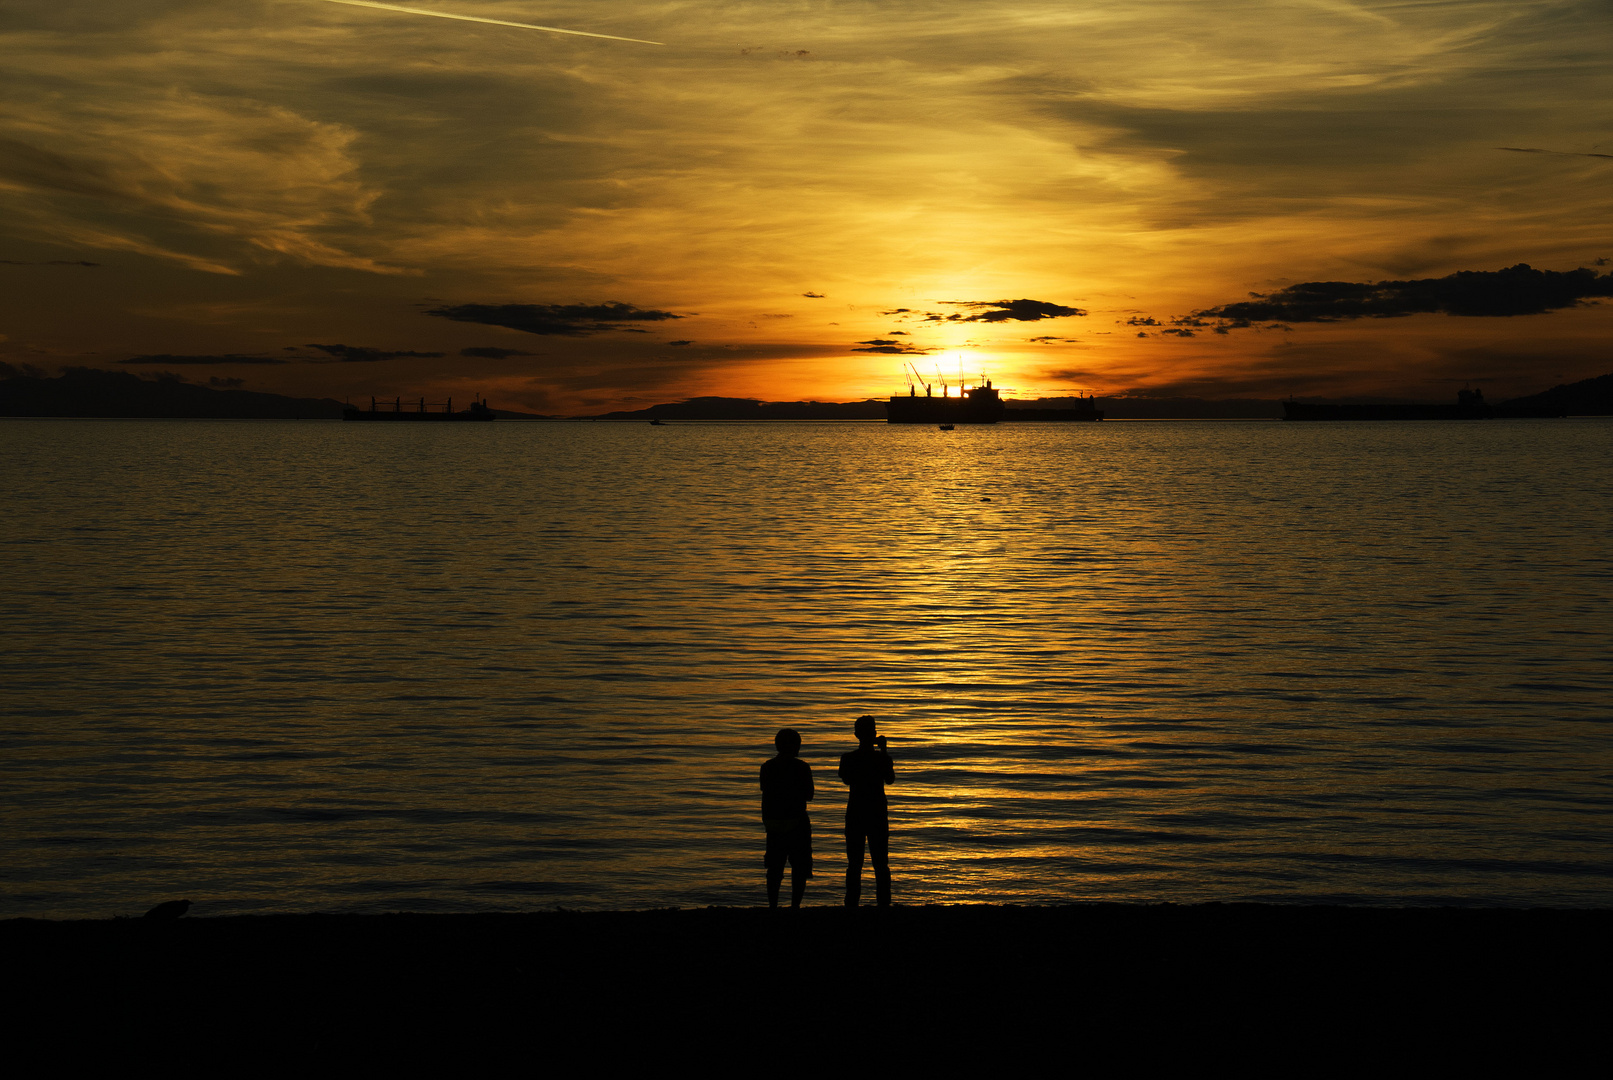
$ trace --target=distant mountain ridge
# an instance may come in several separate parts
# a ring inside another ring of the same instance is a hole
[[[250,419],[341,419],[343,405],[333,399],[296,398],[269,393],[198,386],[173,377],[149,379],[128,372],[70,367],[54,378],[0,363],[0,393],[0,416],[30,417]],[[619,421],[677,420],[694,421],[885,420],[885,399],[844,402],[766,402],[758,399],[705,396],[633,410],[570,418]],[[1061,398],[1012,399],[1005,402],[1009,409],[1078,407],[1090,400],[1110,419],[1277,419],[1283,415],[1281,400],[1250,398],[1224,399],[1121,397],[1099,397],[1095,399]],[[1612,373],[1496,404],[1496,416],[1613,415],[1613,377]],[[554,416],[496,409],[495,416],[508,419],[562,419]],[[1349,401],[1377,401],[1386,399],[1353,398]]]
[[[216,389],[188,384],[175,378],[143,379],[131,373],[88,368],[68,368],[57,379],[24,374],[0,380],[0,415],[18,417],[245,419],[341,419],[343,404],[332,399],[293,398],[280,395],[234,389]]]
[[[1541,393],[1509,400],[1495,407],[1495,414],[1500,417],[1530,415],[1567,415],[1598,416],[1613,415],[1613,373],[1568,384],[1561,384]]]
[[[592,418],[600,420],[644,421],[649,420],[886,420],[885,398],[851,402],[765,402],[758,399],[715,397],[698,397],[679,402],[660,404],[639,410],[610,412]],[[1193,398],[1099,398],[1095,406],[1109,417],[1124,419],[1281,418],[1282,410],[1279,401],[1259,399],[1210,400]],[[1006,399],[1008,409],[1059,409],[1084,408],[1090,399],[1081,398]]]
[[[876,399],[843,403],[809,401],[785,402],[764,402],[758,399],[718,397],[697,397],[674,403],[664,403],[639,410],[610,412],[592,418],[600,420],[649,420],[660,419],[703,420],[885,420],[885,401]]]
[[[1229,399],[1120,397],[1013,399],[1006,401],[1008,409],[1064,409],[1082,407],[1089,401],[1108,419],[1272,419],[1282,417],[1281,404],[1275,400],[1246,398]]]

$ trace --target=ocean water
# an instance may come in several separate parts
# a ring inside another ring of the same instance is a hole
[[[3,721],[0,913],[67,917],[137,913],[161,898],[192,897],[199,913],[653,907],[762,902],[758,768],[778,727],[798,728],[817,778],[815,903],[838,902],[844,791],[833,771],[857,714],[878,715],[895,761],[892,856],[898,902],[1234,901],[1595,905],[1613,904],[1613,421],[1584,420],[1459,423],[1110,422],[938,429],[863,423],[366,425],[318,422],[0,421]]]

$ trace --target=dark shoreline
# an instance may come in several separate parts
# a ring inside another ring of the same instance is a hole
[[[1414,954],[1456,962],[1471,949],[1491,962],[1508,956],[1567,961],[1596,951],[1613,960],[1613,909],[1322,906],[1242,903],[1168,904],[1089,903],[1059,906],[945,905],[846,908],[808,905],[803,911],[727,908],[503,913],[265,914],[156,920],[137,918],[58,920],[19,918],[0,921],[0,947],[15,966],[47,968],[76,953],[79,964],[133,970],[153,947],[162,966],[201,975],[228,962],[271,971],[307,965],[381,971],[401,952],[415,965],[468,950],[500,956],[489,968],[565,967],[586,982],[588,968],[633,968],[650,955],[680,965],[710,960],[744,969],[751,955],[785,941],[807,949],[877,938],[891,958],[920,968],[938,962],[967,965],[980,949],[990,952],[993,964],[1034,980],[1080,956],[1089,960],[1113,953],[1218,959],[1235,967],[1281,964],[1297,949],[1347,965],[1369,958],[1397,965]]]
[[[0,416],[26,418],[342,419],[343,405],[331,398],[300,398],[236,388],[216,389],[192,383],[173,373],[144,373],[77,367],[64,369],[57,377],[0,363]],[[757,399],[705,396],[593,416],[557,416],[493,409],[495,417],[512,420],[642,422],[653,420],[701,422],[750,421],[886,421],[887,400],[763,402]],[[1279,399],[1170,397],[1020,398],[1008,403],[1009,412],[1040,412],[1036,420],[1058,422],[1095,409],[1108,420],[1282,419],[1288,407]],[[1499,403],[1493,410],[1496,417],[1544,417],[1613,414],[1613,373]],[[1454,405],[1407,405],[1402,398],[1307,399],[1294,405],[1299,412],[1338,419],[1415,418],[1419,409],[1441,416]]]
[[[1176,905],[1083,904],[1058,907],[974,905],[877,908],[724,909],[486,914],[284,914],[206,918],[0,921],[11,986],[26,989],[26,1014],[91,1018],[118,1039],[206,1038],[261,1046],[279,1040],[326,1048],[380,1040],[396,1054],[452,1034],[499,1045],[538,1039],[551,1055],[694,1054],[762,1047],[810,1029],[816,1042],[843,1030],[852,1050],[875,1053],[886,1038],[900,1042],[900,1057],[985,1053],[1003,1061],[1039,1059],[1074,1034],[1110,1047],[1120,1037],[1160,1041],[1250,1039],[1250,1061],[1281,1053],[1291,1039],[1327,1037],[1325,1053],[1350,1057],[1372,1043],[1449,1037],[1453,1028],[1488,1022],[1547,1024],[1588,1036],[1606,1003],[1613,909],[1367,908],[1232,904]],[[1159,1046],[1121,1047],[1149,1058]]]
[[[988,940],[1005,933],[1034,934],[1042,943],[1037,953],[1078,946],[1086,951],[1117,939],[1169,941],[1182,948],[1220,948],[1232,937],[1249,956],[1302,942],[1317,947],[1347,943],[1371,951],[1399,948],[1435,949],[1479,933],[1493,946],[1582,947],[1594,939],[1613,947],[1613,908],[1292,905],[1259,903],[1137,904],[1100,902],[1042,906],[967,904],[847,908],[810,903],[801,911],[730,907],[458,913],[267,913],[159,920],[135,917],[95,919],[12,918],[0,920],[0,948],[19,961],[33,954],[43,961],[58,950],[139,949],[158,939],[179,950],[202,948],[191,960],[205,963],[205,950],[221,948],[244,950],[338,946],[356,950],[494,942],[541,948],[552,958],[565,955],[579,940],[629,942],[668,953],[704,951],[720,940],[724,950],[764,944],[783,934],[805,942],[873,933],[922,953],[925,939],[944,934],[949,941]]]

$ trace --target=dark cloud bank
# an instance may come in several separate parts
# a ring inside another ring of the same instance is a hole
[[[1221,319],[1238,328],[1260,322],[1328,322],[1368,318],[1390,318],[1429,313],[1476,317],[1503,317],[1538,314],[1581,305],[1591,299],[1613,296],[1613,273],[1599,274],[1587,267],[1564,272],[1540,270],[1523,263],[1497,271],[1462,271],[1439,278],[1367,283],[1341,282],[1305,282],[1268,294],[1251,294],[1252,299],[1193,312],[1195,319]],[[1190,320],[1172,320],[1181,325],[1200,325]]]
[[[929,350],[898,342],[892,339],[873,339],[856,343],[863,347],[851,349],[855,352],[874,353],[900,355],[923,355]]]
[[[685,316],[665,311],[644,309],[618,301],[594,305],[583,304],[561,305],[510,304],[499,305],[473,304],[452,305],[428,310],[425,314],[457,321],[499,326],[540,335],[581,336],[605,331],[637,329],[618,324],[641,322],[656,322],[679,319]]]
[[[1045,319],[1084,316],[1088,313],[1083,309],[1032,299],[993,301],[943,301],[939,303],[973,309],[968,313],[954,312],[950,313],[930,312],[907,308],[899,308],[881,311],[880,314],[900,319],[913,318],[923,322],[946,323],[972,323],[1035,322]],[[886,338],[857,342],[860,347],[850,350],[856,352],[902,355],[922,355],[932,351]],[[903,330],[892,334],[906,334]]]
[[[1038,321],[1044,319],[1087,315],[1083,309],[1028,299],[987,302],[950,301],[945,303],[977,309],[975,314],[961,317],[955,313],[947,317],[947,321],[979,322],[992,323],[1010,321]]]
[[[1035,322],[1044,319],[1087,315],[1085,310],[1044,301],[1028,299],[993,301],[940,301],[944,304],[975,309],[971,314],[927,312],[906,308],[890,309],[879,314],[890,316],[913,316],[927,322],[999,323],[1009,321]]]

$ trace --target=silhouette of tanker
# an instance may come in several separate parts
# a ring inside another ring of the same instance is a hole
[[[379,403],[371,396],[369,410],[363,410],[350,404],[344,405],[342,419],[348,421],[490,421],[496,418],[484,399],[474,399],[469,408],[459,412],[452,411],[452,398],[442,403],[429,403],[423,398],[411,403],[409,410],[403,410],[401,396],[392,403]]]
[[[931,384],[923,383],[925,396],[916,395],[917,386],[910,383],[909,395],[891,395],[886,406],[888,423],[959,424],[991,424],[1003,421],[1094,421],[1103,419],[1103,413],[1095,408],[1095,402],[1088,397],[1085,407],[1066,409],[1008,409],[989,379],[974,387],[960,386],[954,396],[943,382],[941,396],[933,396]]]

